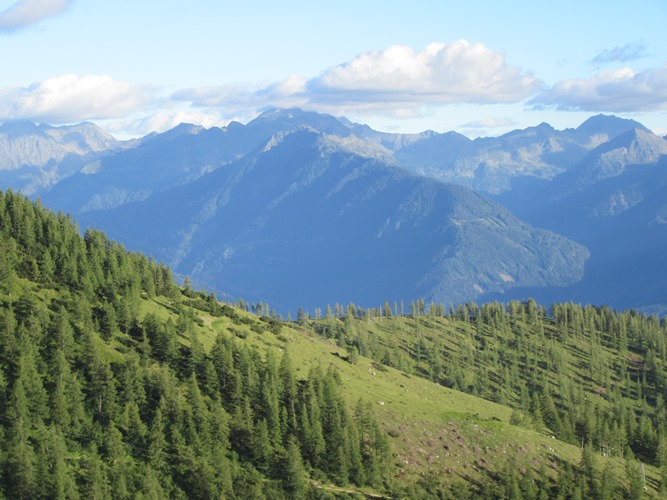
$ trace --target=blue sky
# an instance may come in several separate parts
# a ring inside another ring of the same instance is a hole
[[[636,119],[658,133],[667,134],[667,46],[664,28],[667,21],[666,0],[626,2],[578,1],[541,2],[531,1],[478,2],[341,0],[335,2],[277,1],[142,0],[122,3],[79,0],[0,0],[0,122],[24,119],[56,125],[92,120],[119,137],[130,137],[170,128],[181,122],[223,126],[231,120],[246,122],[266,108],[294,106],[340,115],[381,130],[407,132],[456,130],[470,136],[495,135],[547,121],[557,128],[576,127],[591,114],[610,113]]]

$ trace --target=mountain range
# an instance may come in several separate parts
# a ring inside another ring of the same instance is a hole
[[[310,309],[337,302],[376,306],[386,301],[408,301],[419,298],[446,304],[477,300],[537,297],[543,301],[572,300],[623,307],[646,307],[659,313],[667,310],[664,252],[667,242],[667,141],[634,121],[599,114],[574,129],[559,131],[545,123],[497,137],[472,140],[456,133],[389,134],[328,115],[292,109],[268,111],[246,125],[234,122],[225,127],[208,129],[186,124],[130,142],[117,142],[91,124],[60,128],[29,124],[5,124],[0,130],[0,187],[26,191],[52,208],[71,212],[83,226],[98,226],[130,248],[142,250],[214,290],[236,297],[270,302],[278,310]]]
[[[0,124],[0,174],[3,186],[10,186],[27,194],[35,194],[44,191],[62,179],[77,172],[100,157],[133,145],[134,141],[121,142],[90,122],[71,126],[55,127],[44,124],[38,125],[24,120]]]

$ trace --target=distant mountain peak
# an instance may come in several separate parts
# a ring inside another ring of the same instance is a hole
[[[273,108],[263,112],[252,121],[261,120],[292,119],[296,120],[308,116],[331,116],[329,115],[312,111],[306,111],[300,108]]]
[[[310,147],[315,148],[323,155],[338,153],[352,154],[364,158],[372,158],[381,160],[392,165],[396,163],[390,151],[379,145],[370,142],[351,134],[341,136],[334,134],[323,133],[308,125],[301,125],[295,130],[278,132],[270,138],[261,150],[262,154],[278,146],[283,146],[302,149]]]
[[[667,141],[642,127],[626,131],[611,140],[600,145],[590,152],[580,163],[567,173],[564,178],[574,191],[578,191],[608,178],[619,176],[629,168],[636,165],[656,165],[667,153]]]
[[[553,126],[546,122],[542,122],[535,128],[539,129],[552,131],[555,130]]]
[[[320,132],[324,133],[340,135],[350,135],[352,131],[350,127],[335,117],[331,115],[310,111],[305,111],[298,108],[290,108],[288,109],[273,109],[262,113],[256,118],[248,123],[246,127],[251,130],[255,129],[260,130],[270,130],[274,133],[280,131],[288,131],[297,129],[303,126],[308,126]]]
[[[180,123],[180,124],[161,135],[168,135],[174,137],[181,135],[195,135],[201,132],[206,129],[201,125],[197,125],[189,123]]]
[[[322,151],[327,153],[340,152],[350,153],[365,158],[369,158],[380,159],[388,164],[395,164],[392,154],[384,147],[366,141],[354,135],[341,136],[326,134],[322,134],[318,142]]]
[[[281,122],[285,123],[290,122],[297,124],[319,120],[323,118],[334,118],[330,115],[309,111],[305,111],[299,108],[275,108],[263,112],[250,122],[249,121],[248,126],[258,125],[264,123]]]
[[[651,132],[645,128],[636,128],[622,133],[594,150],[591,154],[599,154],[621,149],[626,154],[633,152],[638,157],[632,158],[632,163],[652,163],[660,155],[667,154],[667,141]]]
[[[263,152],[267,152],[279,145],[282,144],[286,137],[298,134],[302,135],[304,132],[308,135],[317,135],[317,131],[308,126],[302,126],[294,130],[288,131],[278,131],[269,139],[261,150]]]
[[[192,134],[194,135],[206,129],[201,125],[197,125],[189,123],[181,123],[175,128],[178,130],[182,130],[184,134],[185,133]]]
[[[44,135],[44,133],[37,124],[26,120],[19,120],[15,121],[9,121],[0,125],[0,134],[4,135],[11,140],[24,136],[33,135]]]
[[[640,123],[634,120],[622,118],[612,115],[599,114],[586,119],[576,130],[580,133],[585,133],[589,135],[602,134],[606,134],[609,140],[629,130],[639,129],[649,133],[651,131],[645,127]]]
[[[13,121],[0,125],[0,170],[4,187],[11,187],[29,195],[34,195],[63,179],[77,172],[101,156],[128,147],[128,143],[120,142],[99,127],[91,123],[82,123],[74,125],[54,126],[43,124],[38,125],[29,121]]]

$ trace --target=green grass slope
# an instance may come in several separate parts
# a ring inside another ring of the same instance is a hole
[[[284,323],[279,335],[257,332],[226,319],[213,321],[202,332],[205,338],[222,329],[262,349],[288,349],[298,371],[305,374],[312,365],[332,366],[340,373],[350,405],[360,397],[372,402],[379,419],[391,439],[395,481],[403,486],[418,484],[417,491],[427,494],[462,492],[475,496],[494,490],[488,483],[506,484],[509,465],[556,497],[563,470],[580,468],[584,443],[595,447],[596,481],[612,476],[613,497],[623,497],[629,487],[625,457],[643,436],[625,436],[625,451],[613,449],[600,439],[610,441],[609,428],[615,404],[624,405],[641,423],[633,421],[635,428],[648,425],[639,414],[651,415],[651,423],[661,418],[660,409],[648,402],[660,392],[659,387],[644,387],[644,399],[637,401],[635,391],[640,391],[644,358],[626,349],[630,374],[623,384],[604,371],[619,362],[619,352],[607,346],[591,359],[591,347],[584,334],[557,324],[556,320],[542,317],[531,326],[526,311],[535,304],[510,305],[504,314],[511,327],[492,327],[474,319],[451,316],[383,317],[376,311],[363,311],[354,316]],[[559,388],[572,386],[583,399],[581,411],[572,412],[572,434],[563,440],[543,417],[538,423],[532,402],[542,389],[533,379],[537,378],[553,392],[558,417],[570,410],[567,395],[558,395]],[[660,487],[662,458],[654,456],[650,461],[642,460],[647,494],[656,495]],[[620,403],[611,400],[604,387],[605,376],[617,390],[627,392]],[[577,419],[590,417],[590,408],[600,421],[588,423],[591,435],[580,436],[586,426]],[[433,352],[439,353],[443,365],[434,377]],[[517,370],[513,384],[502,377],[505,370]],[[660,439],[654,434],[655,443],[641,442],[637,450],[660,445]],[[517,359],[515,368],[506,358],[511,355],[502,350],[505,344]],[[495,356],[480,354],[494,349],[503,360],[494,365]],[[603,368],[601,373],[591,372],[593,361]],[[368,358],[356,354],[364,344]],[[565,308],[581,312],[585,309],[567,304]],[[518,346],[516,338],[523,338],[526,345]],[[630,462],[630,467],[642,468],[638,462]],[[564,328],[572,335],[558,336]],[[530,477],[548,479],[541,483]],[[460,391],[442,384],[457,386]],[[643,318],[629,313],[632,318]]]

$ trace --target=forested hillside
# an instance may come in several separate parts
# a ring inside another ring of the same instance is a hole
[[[265,304],[222,304],[214,295],[175,285],[169,268],[123,248],[95,230],[81,236],[73,221],[9,191],[0,195],[0,492],[7,498],[314,498],[377,496],[399,498],[640,498],[664,493],[667,464],[667,369],[666,322],[658,318],[600,307],[559,304],[546,308],[531,301],[449,307],[420,300],[372,309],[335,305],[309,314],[301,309],[294,321],[282,319]]]
[[[0,196],[0,424],[2,491],[7,498],[144,498],[299,497],[308,489],[306,466],[313,477],[326,482],[383,488],[383,475],[387,473],[388,445],[367,403],[360,401],[352,412],[341,395],[340,380],[332,370],[314,368],[297,380],[287,352],[279,356],[269,350],[265,356],[221,333],[206,352],[194,326],[198,318],[173,282],[169,270],[141,255],[129,253],[94,230],[81,238],[69,217],[53,214],[8,191]],[[210,311],[217,315],[237,313],[208,297]],[[245,317],[244,321],[254,327],[262,322]]]
[[[644,462],[667,466],[667,415],[665,401],[667,386],[667,323],[656,316],[647,316],[631,312],[616,312],[607,307],[580,306],[570,303],[553,305],[550,311],[529,299],[523,303],[514,301],[505,306],[499,303],[479,305],[472,303],[448,309],[441,305],[413,302],[405,314],[387,304],[382,309],[358,310],[353,306],[329,309],[322,320],[311,320],[303,316],[302,321],[323,336],[336,341],[354,357],[362,355],[410,374],[426,378],[442,385],[512,407],[512,421],[553,435],[560,440],[574,444],[588,443],[606,455],[621,457],[630,452]]]

